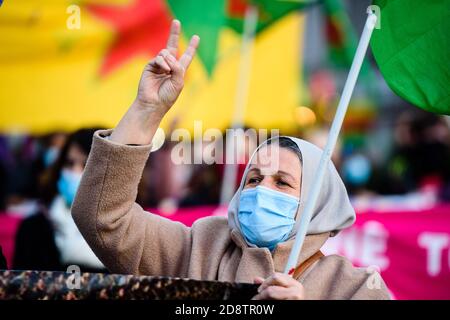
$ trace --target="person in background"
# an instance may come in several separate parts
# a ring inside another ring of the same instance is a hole
[[[395,142],[392,153],[386,164],[376,172],[373,176],[378,178],[371,181],[371,188],[382,194],[403,194],[431,188],[442,201],[448,201],[450,197],[448,194],[450,187],[450,128],[443,117],[418,110],[408,110],[401,114],[397,121],[394,134]]]
[[[91,146],[93,133],[98,129],[81,129],[70,136],[51,167],[47,171],[42,180],[40,210],[23,221],[19,227],[16,237],[16,247],[13,262],[13,269],[47,270],[60,271],[66,270],[67,266],[74,264],[79,266],[84,271],[104,271],[103,265],[94,254],[78,230],[72,218],[70,210],[73,201],[80,181]]]
[[[12,134],[1,138],[0,143],[0,191],[1,205],[0,210],[8,212],[21,217],[27,217],[38,209],[35,200],[37,196],[38,184],[38,176],[41,171],[35,160],[35,154],[36,140],[32,137],[21,133],[19,134]]]
[[[3,254],[1,245],[0,248],[0,270],[8,269],[7,268],[7,263],[6,259]]]
[[[38,211],[38,203],[36,200],[39,196],[38,192],[39,188],[39,180],[43,172],[55,162],[67,138],[67,134],[59,131],[57,131],[41,136],[36,136],[25,134],[11,134],[0,137],[0,210],[19,217],[25,218]]]
[[[42,143],[41,160],[44,167],[47,168],[55,163],[59,155],[67,140],[67,134],[62,132],[56,131],[42,137]]]
[[[194,166],[193,171],[187,185],[187,192],[180,202],[180,207],[189,207],[209,205],[219,205],[220,187],[220,181],[218,171],[215,165],[198,164]]]

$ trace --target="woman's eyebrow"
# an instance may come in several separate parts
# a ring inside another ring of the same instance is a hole
[[[253,169],[249,169],[246,175],[245,179],[245,183],[249,183],[248,182],[252,175],[255,176],[253,175],[258,175],[259,177],[260,173],[260,169],[258,168],[251,168]]]
[[[282,170],[278,170],[274,175],[279,175],[286,176],[294,181],[296,181],[296,180],[293,175],[287,172]],[[254,167],[250,169],[249,168],[248,174],[252,173],[261,174],[261,170],[258,168]]]
[[[293,181],[297,181],[296,180],[293,175],[287,172],[282,170],[278,170],[277,173],[277,175],[282,175],[287,176],[293,180]]]
[[[253,173],[254,172],[258,174],[260,173],[260,169],[258,168],[254,168],[256,167],[249,169],[248,173]]]

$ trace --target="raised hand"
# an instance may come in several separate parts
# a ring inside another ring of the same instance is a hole
[[[172,23],[169,37],[166,48],[161,50],[159,54],[146,65],[142,74],[139,85],[138,92],[136,99],[114,130],[110,137],[110,140],[124,144],[149,144],[152,140],[155,133],[163,117],[176,101],[184,85],[184,76],[189,66],[193,59],[200,40],[198,36],[194,35],[191,39],[187,49],[178,60],[177,57],[178,45],[181,28],[180,21],[174,20]]]
[[[194,56],[200,40],[198,36],[194,35],[191,39],[188,48],[178,61],[177,58],[178,46],[181,28],[180,22],[173,19],[169,37],[166,48],[160,51],[158,55],[147,64],[144,70],[140,81],[137,99],[138,103],[149,108],[154,108],[157,113],[164,115],[170,108],[174,104],[182,89],[184,84],[184,76]]]

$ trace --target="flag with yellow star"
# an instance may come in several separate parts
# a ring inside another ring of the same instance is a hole
[[[239,64],[243,15],[249,1],[245,0],[81,0],[77,1],[53,0],[4,1],[0,10],[0,132],[21,131],[35,133],[42,133],[54,130],[72,130],[82,127],[95,126],[114,127],[135,97],[139,78],[145,64],[165,46],[171,20],[176,17],[182,24],[181,48],[185,47],[187,39],[194,33],[199,34],[202,41],[197,55],[186,76],[186,85],[182,94],[163,122],[162,127],[167,129],[177,119],[176,126],[193,130],[195,120],[203,120],[203,129],[212,128],[224,129],[230,125],[234,106]],[[248,101],[245,114],[245,125],[257,128],[278,128],[288,131],[296,127],[294,113],[301,99],[301,58],[304,15],[298,10],[302,5],[287,2],[273,8],[273,1],[260,0],[252,2],[259,7],[259,22],[253,50]]]

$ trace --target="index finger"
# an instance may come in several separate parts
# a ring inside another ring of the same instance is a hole
[[[181,57],[179,61],[182,66],[186,71],[192,61],[200,41],[200,39],[198,35],[193,35],[189,43],[188,47],[184,53]]]
[[[176,57],[177,51],[178,51],[179,35],[180,37],[181,24],[179,20],[173,20],[171,26],[170,32],[166,47],[172,55]]]

